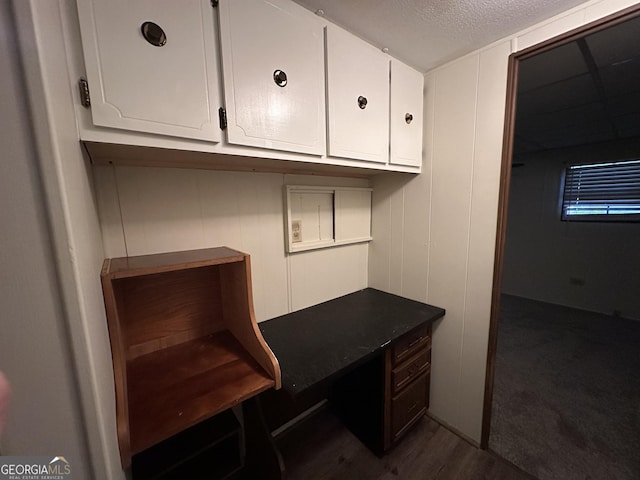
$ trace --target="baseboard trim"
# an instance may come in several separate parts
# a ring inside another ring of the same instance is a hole
[[[561,307],[569,308],[589,313],[593,313],[608,316],[617,319],[636,322],[640,322],[640,317],[629,316],[625,316],[622,314],[616,314],[616,310],[604,311],[590,309],[583,306],[572,305],[564,303],[526,296],[519,294],[514,294],[503,291],[502,295],[514,297],[521,299],[533,301]]]
[[[473,439],[456,428],[452,426],[435,415],[429,411],[427,411],[426,415],[436,422],[440,424],[440,425],[453,433],[464,440],[475,448],[482,449],[479,442]]]
[[[457,429],[428,411],[426,415],[427,416],[439,424],[444,428],[450,431],[474,447],[485,451],[489,454],[497,459],[510,465],[511,467],[532,480],[538,480],[537,478],[517,465],[497,453],[489,448],[483,449],[480,445],[480,443],[474,440]]]

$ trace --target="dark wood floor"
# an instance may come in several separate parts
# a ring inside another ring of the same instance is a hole
[[[292,430],[281,435],[278,440],[285,462],[287,480],[383,480],[427,480],[431,479],[450,480],[530,480],[533,478],[488,452],[477,449],[427,416],[404,438],[400,445],[382,458],[375,456],[325,408]]]

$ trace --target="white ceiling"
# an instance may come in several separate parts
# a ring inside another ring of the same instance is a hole
[[[388,48],[391,55],[413,66],[423,72],[526,28],[586,1],[584,0],[294,0],[312,11],[323,10],[325,17],[380,48]]]

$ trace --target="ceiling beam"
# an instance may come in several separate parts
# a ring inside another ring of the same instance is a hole
[[[610,109],[608,100],[602,79],[600,75],[599,70],[588,45],[584,37],[576,40],[576,42],[580,50],[588,69],[590,75],[593,81],[599,98],[604,108],[606,118],[611,126],[615,139],[621,138],[620,136]]]

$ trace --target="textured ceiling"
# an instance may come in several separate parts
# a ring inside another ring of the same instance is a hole
[[[325,17],[380,48],[387,47],[391,55],[415,67],[423,72],[537,23],[561,12],[585,2],[585,0],[296,0],[296,2],[313,11],[323,9]]]

